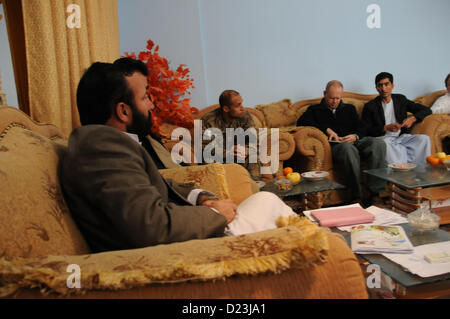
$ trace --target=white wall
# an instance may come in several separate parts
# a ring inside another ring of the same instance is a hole
[[[2,5],[0,3],[0,13],[3,17],[0,21],[0,72],[2,80],[2,86],[4,93],[5,91],[7,101],[10,106],[18,107],[18,102],[13,70],[10,49],[6,26],[6,23]]]
[[[450,70],[448,31],[450,27],[450,1],[446,0],[347,0],[343,1],[327,0],[157,0],[118,0],[121,47],[121,51],[139,51],[145,48],[146,40],[150,38],[160,45],[161,54],[171,61],[174,69],[181,63],[189,65],[196,87],[192,93],[192,105],[202,108],[217,102],[219,94],[225,89],[236,89],[242,94],[246,107],[290,98],[294,101],[320,96],[327,81],[333,79],[341,79],[346,90],[365,94],[375,93],[374,78],[378,72],[385,71],[393,73],[397,92],[405,94],[412,99],[420,95],[444,88],[443,81]],[[381,9],[381,29],[369,29],[366,24],[368,4],[377,3]]]
[[[122,56],[126,52],[135,52],[137,56],[139,52],[146,50],[147,40],[151,39],[155,44],[160,46],[159,54],[169,60],[171,69],[175,69],[181,64],[185,64],[190,70],[190,74],[194,81],[195,88],[192,92],[191,101],[192,106],[200,105],[204,107],[207,103],[206,96],[206,73],[203,62],[201,30],[199,13],[197,0],[161,0],[157,1],[141,0],[124,1],[118,0],[119,19],[120,45]]]

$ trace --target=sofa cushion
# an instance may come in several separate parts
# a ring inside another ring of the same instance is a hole
[[[17,259],[13,261],[0,260],[0,296],[4,296],[20,287],[39,287],[63,294],[78,294],[93,290],[113,290],[144,286],[151,283],[169,283],[196,280],[216,280],[238,275],[253,275],[267,273],[277,273],[293,268],[312,268],[317,264],[321,264],[327,260],[329,247],[327,231],[303,217],[292,216],[278,219],[279,228],[251,234],[190,241],[130,250],[108,252],[77,256],[51,256],[44,258]],[[67,284],[68,280],[67,266],[77,264],[80,270],[80,289],[70,289]]]
[[[291,107],[291,99],[283,99],[283,100],[269,104],[262,105],[257,105],[256,109],[264,114],[265,121],[268,128],[277,128],[295,125],[297,120],[295,112]]]
[[[244,200],[255,192],[252,181],[247,170],[240,165],[236,164],[224,164],[214,163],[214,164],[166,169],[160,170],[160,172],[164,178],[173,180],[182,183],[193,183],[195,188],[201,188],[209,191],[215,194],[220,199],[230,199],[238,205]],[[233,191],[238,189],[240,191]]]
[[[361,117],[364,106],[367,102],[367,101],[356,98],[349,97],[345,97],[342,99],[343,103],[350,104],[354,105],[359,116]]]
[[[0,134],[0,187],[2,194],[0,198],[0,255],[9,259],[13,257],[37,257],[64,254],[70,255],[77,254],[85,254],[90,251],[84,239],[72,219],[61,192],[57,173],[59,158],[65,152],[65,147],[61,141],[52,141],[22,127],[12,125],[8,127]]]
[[[263,114],[257,110],[252,108],[246,108],[246,109],[250,114],[254,123],[255,126],[253,126],[257,129],[265,127],[266,124],[265,123],[264,114]]]

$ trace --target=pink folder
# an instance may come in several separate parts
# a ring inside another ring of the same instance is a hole
[[[344,226],[349,225],[364,224],[374,222],[375,216],[367,211],[360,207],[351,207],[349,208],[339,208],[320,211],[312,212],[312,216],[318,220],[321,226],[328,227]]]

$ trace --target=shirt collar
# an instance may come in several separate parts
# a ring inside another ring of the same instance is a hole
[[[335,109],[331,108],[326,101],[324,97],[321,101],[321,105],[322,105],[328,109],[334,114],[335,114],[336,110],[340,107],[342,103],[342,98],[338,105]]]
[[[139,140],[138,135],[132,133],[124,132],[124,134],[128,135],[128,136],[139,144],[141,144],[141,142]]]

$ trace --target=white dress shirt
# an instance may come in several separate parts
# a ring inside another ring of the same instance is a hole
[[[397,123],[394,111],[394,106],[392,98],[389,103],[384,103],[386,102],[382,101],[382,105],[384,112],[385,120],[385,124],[388,125],[393,123]],[[398,132],[386,131],[385,136],[399,136],[400,134],[400,130],[396,131]]]

